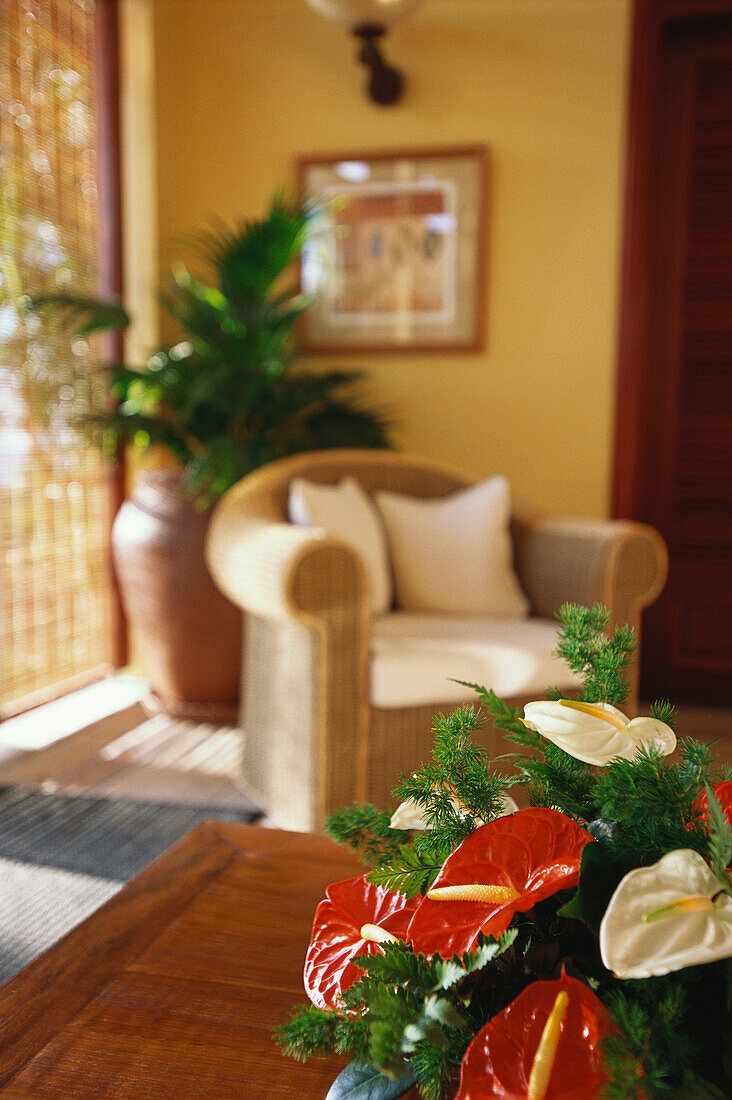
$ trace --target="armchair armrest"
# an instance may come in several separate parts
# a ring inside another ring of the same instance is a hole
[[[240,609],[271,619],[307,619],[312,616],[344,619],[343,608],[338,614],[336,607],[345,600],[354,604],[345,618],[356,618],[361,610],[368,616],[368,584],[365,566],[358,553],[345,543],[327,536],[321,529],[298,527],[281,520],[258,494],[248,493],[246,486],[239,484],[225,495],[215,510],[207,532],[206,561],[217,585]]]
[[[215,582],[244,613],[244,651],[242,677],[241,724],[245,731],[243,763],[248,781],[267,810],[277,806],[279,822],[294,827],[320,828],[330,807],[364,799],[368,720],[367,689],[368,635],[370,615],[367,571],[359,554],[347,544],[326,536],[322,531],[287,524],[266,480],[265,470],[234,487],[223,497],[212,516],[207,537],[206,558]]]
[[[608,521],[520,516],[514,519],[513,531],[516,567],[522,583],[535,611],[542,616],[553,616],[562,603],[571,601],[589,605],[598,601],[607,606],[615,623],[634,622],[643,608],[653,602],[662,589],[667,575],[668,557],[663,539],[653,527],[628,521]]]
[[[524,589],[536,613],[551,618],[564,602],[573,602],[588,605],[598,602],[607,607],[611,616],[611,626],[627,624],[634,628],[639,645],[642,609],[654,601],[664,587],[668,569],[668,555],[664,541],[658,532],[650,526],[628,521],[607,521],[515,516],[513,522],[515,564]],[[629,670],[630,706],[637,707],[639,678],[637,661]]]

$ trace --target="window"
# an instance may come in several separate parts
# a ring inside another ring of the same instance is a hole
[[[110,466],[72,425],[103,378],[94,358],[100,352],[84,339],[71,340],[64,330],[51,331],[24,310],[25,295],[49,292],[98,293],[97,103],[95,61],[95,8],[93,0],[0,0],[0,717],[96,677],[113,666],[115,654],[115,600],[109,564],[109,537],[114,501]]]

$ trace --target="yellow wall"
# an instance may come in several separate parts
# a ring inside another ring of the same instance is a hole
[[[475,475],[506,472],[518,498],[547,511],[601,515],[607,513],[611,462],[621,186],[630,0],[428,0],[416,17],[397,28],[386,45],[391,58],[406,70],[410,83],[405,103],[389,110],[370,105],[361,94],[362,75],[344,31],[314,14],[303,0],[153,0],[154,26],[159,264],[164,267],[181,252],[180,235],[214,215],[233,220],[260,214],[274,189],[293,179],[293,157],[305,153],[485,142],[490,148],[486,349],[479,354],[411,354],[318,358],[318,363],[366,364],[373,395],[392,405],[401,423],[399,446],[454,463]]]

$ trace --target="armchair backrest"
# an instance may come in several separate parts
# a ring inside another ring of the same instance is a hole
[[[407,455],[387,450],[351,449],[335,449],[326,451],[308,452],[276,461],[267,465],[247,478],[248,497],[258,497],[258,504],[266,510],[272,519],[286,520],[287,516],[287,502],[289,486],[293,478],[300,477],[324,484],[333,484],[345,477],[354,477],[368,493],[383,490],[424,498],[444,496],[472,484],[474,480],[459,471],[419,456]]]

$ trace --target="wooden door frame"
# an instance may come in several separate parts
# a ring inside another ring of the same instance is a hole
[[[118,0],[95,0],[95,67],[97,86],[97,178],[98,200],[98,292],[104,296],[121,298],[123,289],[122,208],[120,112],[119,17]],[[113,581],[113,662],[116,668],[125,665],[128,659],[128,636],[127,621],[115,575],[111,570]],[[113,519],[124,501],[126,477],[124,448],[119,447],[115,465],[107,478]],[[109,335],[107,347],[110,359],[116,362],[123,362],[124,342],[121,332]]]
[[[650,384],[657,364],[649,352],[653,322],[653,247],[655,134],[659,125],[664,35],[672,24],[691,18],[732,15],[732,0],[634,0],[627,138],[626,173],[620,291],[619,329],[612,501],[612,515],[618,518],[644,519],[642,433],[648,416]]]

